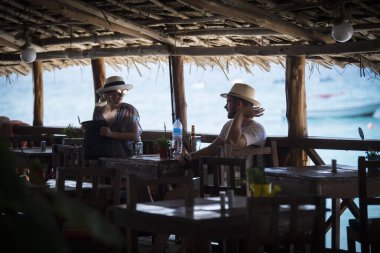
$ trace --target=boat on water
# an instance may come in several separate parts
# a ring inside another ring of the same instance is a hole
[[[313,109],[309,109],[307,110],[307,114],[308,118],[326,118],[331,117],[329,118],[344,117],[349,117],[368,116],[372,116],[380,106],[380,102],[375,102],[377,103],[370,103],[359,105],[355,105],[340,107],[323,108]]]

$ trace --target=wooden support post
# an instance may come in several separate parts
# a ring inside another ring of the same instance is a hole
[[[40,61],[37,61],[33,62],[33,73],[34,93],[34,111],[33,126],[43,126],[43,109],[44,105],[43,94],[43,83],[42,66],[42,62]]]
[[[305,56],[287,56],[286,61],[286,81],[285,86],[286,100],[287,106],[286,115],[288,123],[288,134],[289,138],[296,137],[307,137],[308,134],[307,129],[306,97],[305,82]],[[304,151],[300,149],[292,149],[290,152],[290,165],[299,166],[306,165],[307,161],[307,157]]]
[[[183,133],[187,133],[187,106],[185,94],[184,80],[183,69],[183,57],[181,56],[169,56],[171,57],[173,81],[173,90],[175,105],[175,111],[176,117],[180,117],[183,127]]]
[[[97,89],[102,87],[104,84],[106,72],[105,67],[105,63],[104,58],[99,58],[95,59],[91,59],[91,63],[93,76],[94,89],[94,93],[95,103],[97,103],[99,99],[99,95],[96,92]]]

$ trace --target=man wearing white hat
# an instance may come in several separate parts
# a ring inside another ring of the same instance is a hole
[[[255,98],[255,89],[249,85],[242,83],[235,83],[229,92],[221,94],[222,97],[226,98],[226,104],[224,108],[227,110],[229,120],[223,127],[217,138],[208,146],[195,152],[189,153],[184,153],[180,159],[190,159],[188,160],[196,159],[202,156],[212,156],[217,155],[220,147],[225,147],[227,143],[234,147],[243,147],[251,145],[256,145],[261,146],[265,145],[266,137],[266,133],[264,127],[253,119],[255,117],[259,117],[263,115],[264,110],[259,102]],[[223,148],[221,156],[224,156],[224,150]]]
[[[138,111],[133,105],[122,102],[124,95],[133,88],[133,84],[126,84],[121,76],[111,76],[106,79],[104,86],[96,91],[100,96],[100,99],[94,110],[93,116],[93,120],[103,120],[107,122],[109,126],[100,128],[100,135],[107,137],[108,141],[104,143],[107,147],[103,148],[106,150],[104,156],[113,157],[124,157],[133,155],[133,144],[138,138],[142,131],[139,121],[140,119]]]
[[[217,155],[219,151],[219,147],[224,147],[228,144],[234,147],[243,147],[251,145],[256,145],[261,146],[265,145],[266,137],[265,131],[262,125],[252,119],[255,117],[259,117],[263,115],[264,109],[259,106],[261,105],[255,98],[255,89],[248,85],[241,83],[235,83],[229,92],[221,94],[221,96],[227,99],[225,107],[224,107],[227,111],[229,120],[223,127],[217,138],[208,146],[195,152],[187,153],[185,149],[179,158],[179,162],[184,162],[185,159],[189,161],[204,156],[213,156]],[[156,239],[156,242],[149,253],[154,253],[163,252],[169,235],[160,234]],[[184,196],[184,189],[180,186],[171,192],[172,196]],[[252,158],[247,161],[247,166],[252,165]],[[225,149],[222,149],[221,157],[225,156]]]

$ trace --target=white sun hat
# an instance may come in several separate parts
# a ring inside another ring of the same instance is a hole
[[[120,89],[123,90],[129,90],[133,88],[133,85],[131,84],[126,84],[121,76],[109,76],[105,81],[105,82],[104,86],[96,90],[98,91],[95,91],[99,94],[106,92]]]

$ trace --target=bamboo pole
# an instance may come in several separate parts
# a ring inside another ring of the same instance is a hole
[[[96,90],[102,87],[104,83],[106,74],[105,63],[104,58],[98,58],[96,59],[92,59],[91,62],[93,78],[94,89],[94,93],[95,103],[97,103],[99,99],[99,95],[96,92]]]
[[[33,126],[43,126],[43,108],[44,104],[43,95],[43,83],[42,66],[42,62],[38,61],[34,61],[36,62],[33,62],[33,72],[34,92],[34,111]]]
[[[285,85],[286,101],[287,106],[286,115],[288,122],[288,135],[290,139],[294,137],[308,137],[307,124],[306,101],[305,76],[305,56],[288,56],[286,59],[286,81]],[[307,161],[307,157],[305,153],[300,149],[292,149],[290,153],[290,165],[299,166],[306,165]]]

